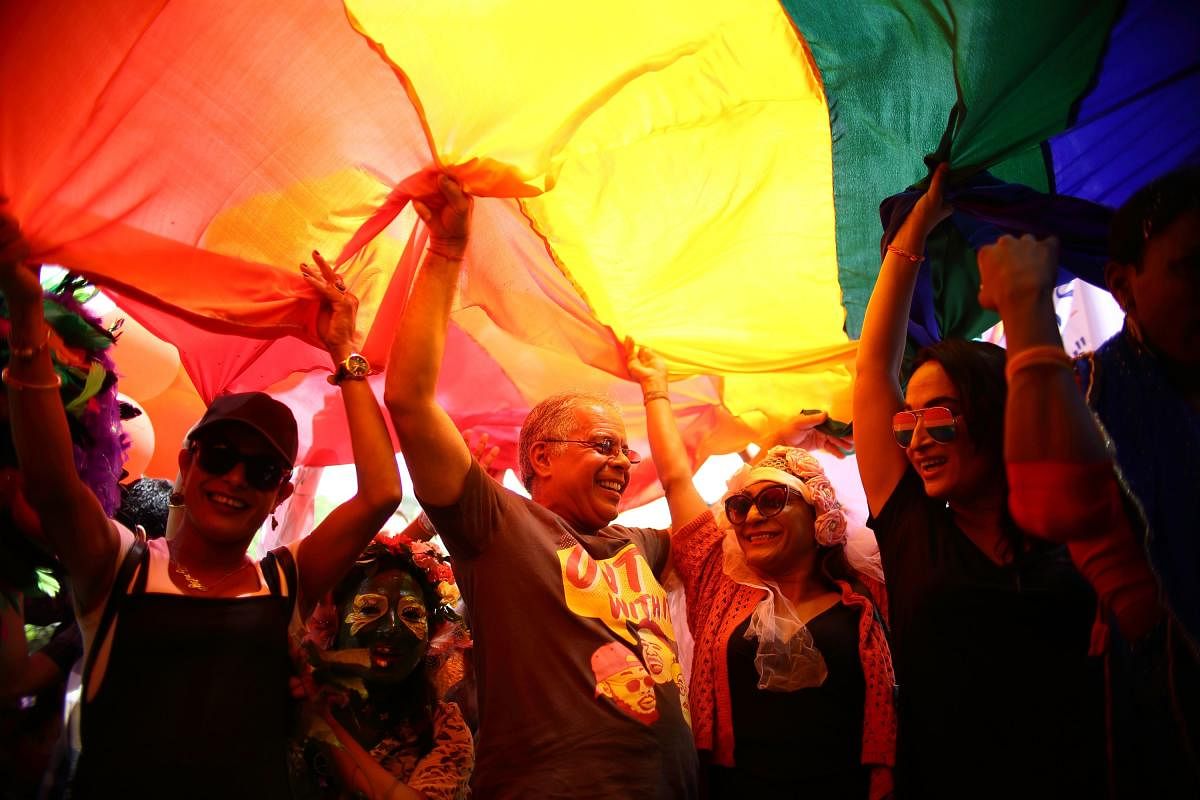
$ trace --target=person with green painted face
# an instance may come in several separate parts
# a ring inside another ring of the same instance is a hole
[[[431,545],[400,535],[380,534],[311,618],[302,644],[311,669],[306,737],[294,746],[292,755],[294,795],[301,798],[356,796],[440,800],[464,797],[474,763],[473,737],[458,705],[446,697],[464,678],[464,649],[470,644],[465,625],[451,605],[458,595],[449,565]]]

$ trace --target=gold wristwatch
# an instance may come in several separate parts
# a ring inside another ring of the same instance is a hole
[[[370,362],[361,354],[353,351],[342,361],[338,363],[335,372],[327,379],[332,385],[339,385],[345,380],[365,380],[371,371]]]

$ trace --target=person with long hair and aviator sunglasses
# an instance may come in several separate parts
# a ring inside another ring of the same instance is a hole
[[[289,797],[286,754],[290,698],[288,628],[297,606],[303,616],[343,575],[400,502],[401,483],[381,410],[359,369],[351,369],[357,300],[320,257],[316,268],[300,268],[320,301],[316,333],[336,364],[357,467],[358,494],[335,509],[309,536],[256,562],[245,553],[261,524],[294,489],[288,479],[297,453],[297,424],[288,407],[261,393],[223,396],[213,402],[179,456],[183,517],[173,540],[145,543],[110,518],[77,475],[57,376],[46,346],[48,335],[37,268],[26,263],[27,250],[14,218],[0,214],[0,286],[11,311],[11,344],[16,355],[2,376],[28,501],[38,515],[44,536],[66,566],[85,643],[81,755],[73,786],[74,797],[226,797],[263,799]],[[136,746],[139,742],[153,743],[143,756]]]
[[[628,342],[628,372],[642,385],[651,450],[672,518],[672,561],[684,584],[689,624],[695,643],[689,698],[694,735],[707,767],[704,775],[711,798],[769,797],[882,798],[890,794],[896,737],[895,684],[886,636],[882,576],[847,548],[847,521],[832,486],[816,458],[801,448],[776,446],[733,477],[720,514],[713,515],[694,486],[687,452],[671,411],[666,363],[656,353]]]
[[[867,310],[858,351],[854,396],[854,435],[859,467],[887,582],[891,642],[898,684],[899,734],[896,773],[898,798],[1095,797],[1103,795],[1105,769],[1102,668],[1089,653],[1097,599],[1064,547],[1028,535],[1010,515],[1005,458],[1006,390],[1004,349],[985,343],[949,339],[918,353],[904,394],[899,383],[909,312],[928,233],[952,213],[942,194],[948,170],[944,164],[934,172],[930,186],[888,246]],[[1030,415],[1007,422],[1040,431],[1055,418]]]

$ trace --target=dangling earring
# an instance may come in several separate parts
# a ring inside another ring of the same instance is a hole
[[[184,501],[184,497],[182,493],[174,490],[170,495],[168,501],[169,508],[183,508],[185,504]]]
[[[278,528],[279,524],[277,520],[274,512],[272,512],[271,517],[271,528],[273,532]]]

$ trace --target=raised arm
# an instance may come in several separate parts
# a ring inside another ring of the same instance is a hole
[[[468,239],[472,200],[449,176],[440,176],[437,193],[414,200],[414,208],[430,230],[431,241],[395,335],[386,376],[385,398],[416,493],[422,502],[437,506],[451,505],[461,498],[472,454],[448,414],[437,402],[435,391],[444,352],[449,316]]]
[[[1027,235],[1017,239],[1008,235],[978,251],[978,261],[981,279],[979,298],[982,307],[998,310],[1004,323],[1008,365],[1008,392],[1005,421],[1005,462],[1108,463],[1109,459],[1098,428],[1075,381],[1069,358],[1063,349],[1052,297],[1058,258],[1058,244],[1055,239],[1039,240]]]
[[[708,508],[694,485],[688,455],[673,415],[668,390],[668,375],[666,365],[662,358],[648,348],[636,346],[630,338],[625,341],[629,374],[641,385],[646,413],[650,450],[667,499],[672,522],[672,530],[677,530],[698,517]]]
[[[29,252],[14,218],[0,211],[0,291],[4,294],[11,324],[9,334],[10,360],[2,375],[13,440],[22,474],[26,499],[38,514],[44,537],[68,570],[80,612],[88,612],[107,596],[119,547],[119,537],[96,497],[80,479],[75,466],[72,441],[59,391],[60,382],[51,360],[48,344],[49,330],[43,314],[42,293],[37,268],[24,262]]]
[[[980,304],[999,311],[1007,337],[1008,385],[1005,418],[1005,456],[1010,484],[1009,505],[1015,522],[1031,534],[1066,543],[1075,564],[1092,585],[1105,608],[1111,611],[1127,640],[1135,641],[1153,628],[1161,616],[1157,584],[1135,530],[1141,523],[1124,503],[1102,435],[1074,379],[1070,360],[1063,350],[1052,299],[1058,252],[1056,240],[1039,241],[1027,235],[1018,239],[1006,237],[979,251]]]
[[[854,438],[861,478],[871,513],[878,514],[909,466],[905,454],[896,444],[892,432],[892,416],[903,407],[899,375],[907,334],[907,323],[919,268],[928,234],[952,212],[942,197],[947,167],[942,163],[934,173],[928,191],[916,204],[888,247],[867,307],[858,348],[853,399]]]
[[[402,487],[391,442],[380,407],[368,382],[363,378],[344,378],[339,383],[348,424],[357,480],[357,493],[332,511],[300,544],[297,555],[301,585],[302,613],[306,615],[314,602],[323,596],[342,576],[396,509],[402,497]],[[321,295],[322,304],[318,319],[318,334],[335,365],[341,363],[354,351],[355,329],[358,301],[320,255],[314,251],[315,267],[301,266],[302,277]]]

